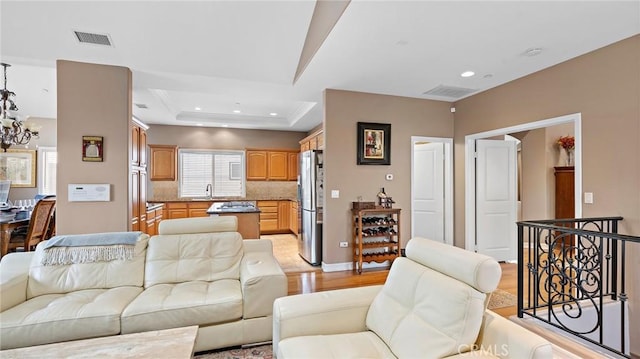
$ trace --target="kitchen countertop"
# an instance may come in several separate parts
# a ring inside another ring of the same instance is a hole
[[[242,201],[294,201],[298,202],[297,198],[216,198],[212,199],[168,199],[164,200],[160,199],[151,199],[147,201],[150,203],[172,203],[195,202],[219,202]]]
[[[157,209],[163,206],[165,204],[163,203],[153,203],[149,202],[148,204],[147,202],[146,210],[148,211]]]
[[[211,206],[207,211],[208,214],[214,214],[237,213],[259,213],[261,212],[257,207],[253,206],[248,206],[236,205],[227,207],[228,202],[214,202]],[[242,203],[247,201],[241,201],[236,203]]]

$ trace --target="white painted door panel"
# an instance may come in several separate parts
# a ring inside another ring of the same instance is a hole
[[[413,236],[423,237],[441,242],[445,242],[444,181],[444,143],[435,142],[433,143],[420,143],[414,145],[413,182],[412,208],[413,214],[412,218],[413,224]]]
[[[516,260],[516,220],[517,212],[516,143],[512,141],[486,140],[476,140],[476,147],[477,154],[476,165],[476,236],[477,252],[491,256],[500,261],[507,261]]]

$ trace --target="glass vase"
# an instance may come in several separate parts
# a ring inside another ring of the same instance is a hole
[[[571,167],[569,166],[574,166],[574,149],[565,149],[566,153],[566,166]]]

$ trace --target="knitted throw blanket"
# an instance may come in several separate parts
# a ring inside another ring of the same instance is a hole
[[[133,258],[134,254],[135,245],[141,232],[111,232],[91,234],[54,236],[44,245],[44,254],[42,260],[42,265],[62,265],[101,262],[119,260],[129,260]]]

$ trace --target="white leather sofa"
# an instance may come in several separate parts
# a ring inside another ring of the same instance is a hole
[[[160,223],[159,234],[150,238],[145,233],[138,238],[133,260],[46,266],[41,264],[43,245],[39,245],[35,252],[13,253],[4,257],[0,263],[0,349],[6,349],[72,340],[195,325],[199,326],[195,347],[195,352],[231,346],[269,341],[272,337],[272,310],[274,299],[287,295],[287,279],[272,254],[271,242],[262,240],[243,240],[237,231],[237,218],[217,217],[165,220]]]
[[[274,352],[278,359],[297,358],[355,358],[518,358],[552,358],[552,346],[540,337],[486,309],[489,294],[496,288],[502,274],[499,264],[492,258],[422,238],[414,238],[407,243],[406,256],[395,260],[384,285],[312,293],[279,298],[274,303],[274,325],[273,334]]]

